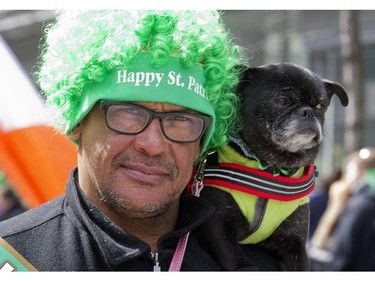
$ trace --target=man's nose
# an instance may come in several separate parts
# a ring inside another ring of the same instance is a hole
[[[154,118],[145,130],[136,136],[136,140],[135,145],[136,149],[138,149],[148,153],[151,156],[161,154],[166,151],[167,146],[170,141],[164,136],[161,126],[160,119],[158,118]]]

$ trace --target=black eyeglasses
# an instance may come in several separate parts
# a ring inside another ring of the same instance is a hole
[[[181,143],[189,143],[197,141],[211,124],[211,117],[205,115],[186,112],[156,112],[141,106],[135,104],[123,103],[118,103],[106,101],[100,101],[100,106],[104,111],[106,124],[109,129],[121,134],[135,135],[144,131],[154,118],[159,118],[162,131],[166,138],[171,141]]]

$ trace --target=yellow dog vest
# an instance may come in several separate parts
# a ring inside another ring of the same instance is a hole
[[[265,198],[267,201],[262,220],[259,226],[250,236],[239,242],[242,244],[254,244],[262,241],[269,237],[280,225],[280,224],[300,206],[309,202],[308,194],[313,191],[315,180],[315,169],[313,165],[300,168],[292,177],[279,176],[275,176],[268,172],[259,170],[257,161],[242,156],[229,146],[224,146],[218,150],[218,167],[212,167],[208,164],[205,170],[204,185],[210,185],[225,191],[231,194],[244,215],[248,220],[250,224],[253,220],[256,213],[255,207],[259,198]]]

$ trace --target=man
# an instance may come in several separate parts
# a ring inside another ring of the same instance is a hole
[[[197,11],[73,11],[59,14],[55,24],[48,28],[45,48],[43,49],[38,80],[48,103],[52,104],[57,115],[57,123],[78,146],[78,167],[72,171],[65,195],[0,225],[0,236],[8,249],[15,250],[27,260],[26,269],[45,271],[112,270],[130,271],[166,270],[220,270],[213,257],[209,256],[198,239],[196,229],[213,214],[212,204],[188,193],[194,165],[207,152],[226,142],[227,130],[237,128],[236,115],[237,100],[231,89],[237,80],[236,65],[243,64],[238,47],[232,44],[217,12]],[[272,270],[276,264],[270,255],[252,246],[246,246],[245,250],[258,264],[244,270]]]

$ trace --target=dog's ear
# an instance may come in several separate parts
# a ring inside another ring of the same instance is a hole
[[[238,94],[242,92],[243,85],[243,81],[246,80],[248,80],[247,76],[247,72],[249,69],[250,68],[245,65],[237,65],[236,64],[235,69],[238,74],[238,82],[234,87],[234,91]]]
[[[258,75],[259,67],[249,67],[245,65],[239,65],[235,67],[238,72],[238,83],[235,87],[235,92],[239,93],[240,95],[242,92],[244,87],[247,87],[254,84],[254,80],[257,79]]]
[[[329,98],[331,100],[332,97],[335,93],[339,98],[341,103],[345,108],[349,103],[349,99],[347,94],[346,91],[342,85],[336,82],[331,81],[326,79],[323,80],[326,91]]]
[[[247,74],[246,74],[247,72],[250,68],[248,66],[244,65],[236,65],[235,68],[239,75],[239,82],[240,82],[245,79],[246,79]]]

